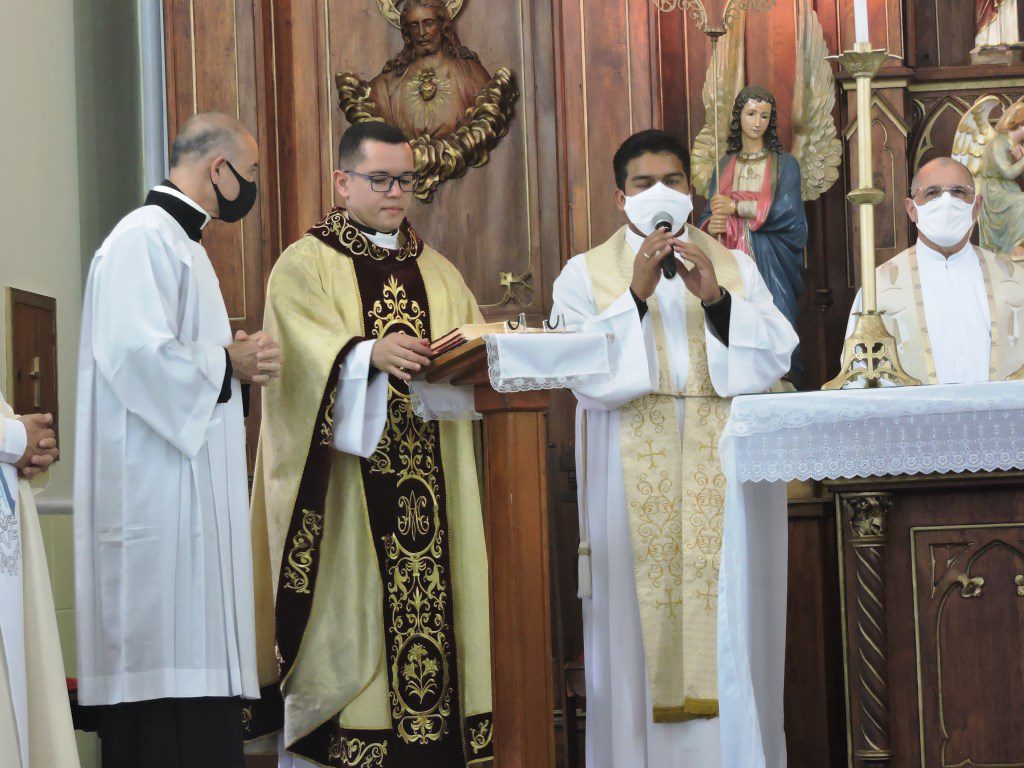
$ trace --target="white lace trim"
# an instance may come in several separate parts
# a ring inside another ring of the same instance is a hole
[[[527,376],[510,377],[502,375],[500,335],[484,335],[484,340],[487,353],[489,382],[495,391],[505,393],[554,389],[574,389],[611,380],[618,373],[614,355],[608,354],[608,370],[598,373],[576,374],[567,372],[573,368],[571,356],[564,356],[552,361],[544,361],[551,364],[554,369],[550,372],[537,370],[533,375]],[[605,333],[606,341],[609,345],[615,338]],[[565,334],[562,338],[572,338],[573,334]]]
[[[815,480],[893,475],[1024,469],[1024,382],[997,382],[971,385],[951,385],[860,391],[786,394],[736,398],[722,441],[723,456],[730,458],[740,482]]]

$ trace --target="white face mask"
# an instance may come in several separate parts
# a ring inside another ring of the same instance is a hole
[[[915,203],[918,215],[917,228],[928,240],[941,247],[951,247],[965,238],[974,226],[974,205],[955,198],[948,192],[944,192],[939,198],[922,205]]]
[[[652,234],[659,222],[670,221],[672,234],[678,232],[686,223],[693,209],[693,205],[691,196],[670,188],[660,181],[651,187],[637,194],[626,197],[624,209],[629,221],[645,236]]]

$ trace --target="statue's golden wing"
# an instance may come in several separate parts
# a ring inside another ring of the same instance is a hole
[[[707,196],[713,172],[720,155],[725,153],[727,139],[733,104],[737,95],[744,85],[744,34],[745,10],[737,11],[736,25],[718,42],[718,73],[714,71],[713,63],[709,65],[701,97],[705,108],[706,123],[695,139],[691,152],[691,177],[693,189],[703,197]],[[715,122],[714,97],[717,93],[718,140],[717,153],[714,131]]]
[[[990,119],[990,115],[993,109],[1001,103],[996,95],[986,95],[978,98],[959,122],[953,142],[951,154],[952,158],[965,165],[973,175],[977,176],[981,168],[983,154],[985,146],[994,136],[995,132]]]
[[[830,188],[838,178],[842,155],[842,146],[832,114],[835,103],[836,85],[831,67],[826,59],[828,52],[820,23],[808,0],[798,0],[797,56],[793,102],[793,137],[792,153],[800,165],[802,181],[802,198],[806,201],[815,200]]]

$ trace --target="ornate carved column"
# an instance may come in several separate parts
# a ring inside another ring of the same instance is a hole
[[[890,744],[885,583],[886,522],[893,502],[891,494],[878,492],[839,494],[846,576],[845,604],[847,643],[847,669],[849,681],[852,748],[855,766],[859,768],[877,768],[890,765],[893,755]]]

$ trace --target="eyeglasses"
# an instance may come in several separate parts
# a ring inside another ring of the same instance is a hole
[[[943,194],[948,192],[953,198],[966,202],[973,202],[975,195],[975,190],[972,186],[964,185],[954,185],[946,186],[932,185],[920,189],[911,195],[915,200],[921,202],[929,202],[938,198]]]
[[[387,194],[391,192],[396,181],[403,192],[410,192],[414,189],[417,179],[416,174],[404,174],[397,176],[382,173],[378,174],[365,174],[350,170],[347,173],[354,176],[368,180],[372,191],[379,193]]]

